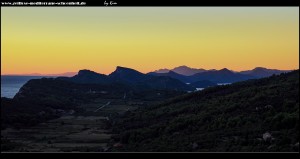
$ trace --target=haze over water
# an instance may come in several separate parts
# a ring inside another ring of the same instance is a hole
[[[42,76],[1,76],[1,97],[13,98],[15,95],[24,84],[31,79],[39,79],[44,77]]]

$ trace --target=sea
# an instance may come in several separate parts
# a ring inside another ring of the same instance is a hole
[[[231,83],[217,83],[217,85],[229,85],[233,83]],[[196,90],[193,92],[198,91],[201,91],[205,89],[206,88],[196,88]],[[193,91],[188,91],[188,93],[192,93]],[[191,83],[187,83],[185,84],[189,84]]]
[[[12,98],[13,98],[23,85],[28,81],[32,79],[40,79],[46,76],[10,76],[2,75],[1,78],[1,97]]]

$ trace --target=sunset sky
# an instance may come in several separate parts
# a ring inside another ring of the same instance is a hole
[[[144,73],[163,68],[173,68],[177,66],[184,65],[196,68],[217,69],[227,68],[236,71],[252,69],[257,66],[278,69],[299,69],[299,7],[162,7],[71,7],[1,7],[1,74],[18,74],[39,73],[46,74],[53,73],[76,72],[81,69],[89,69],[101,73],[109,74],[118,66],[130,67]]]

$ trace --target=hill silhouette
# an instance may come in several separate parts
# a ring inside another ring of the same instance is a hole
[[[172,90],[191,91],[195,89],[178,80],[173,78],[167,77],[154,76],[150,74],[144,74],[140,72],[133,69],[124,67],[118,66],[115,71],[108,75],[101,74],[88,70],[80,70],[77,75],[76,75],[72,77],[59,77],[56,79],[62,80],[83,84],[110,84],[117,83],[125,85],[129,85],[138,89],[144,90],[145,89],[167,89]]]
[[[292,70],[281,70],[273,69],[269,69],[262,67],[257,67],[252,70],[244,71],[239,72],[242,74],[245,74],[260,78],[267,77],[272,75],[275,74],[275,75],[286,72],[290,72]]]
[[[270,69],[262,67],[257,67],[251,70],[241,71],[230,71],[229,69],[225,68],[220,70],[212,69],[208,70],[202,69],[191,68],[187,66],[178,66],[180,67],[176,67],[173,69],[162,69],[152,72],[148,73],[157,76],[167,76],[181,80],[181,81],[186,83],[195,82],[198,80],[209,80],[215,82],[225,83],[229,83],[246,80],[248,79],[261,78],[270,76],[274,74],[276,75],[281,73],[293,71],[291,70],[284,70]],[[169,72],[173,72],[180,75],[178,75],[168,74]]]
[[[184,95],[154,106],[137,110],[129,113],[125,116],[117,120],[113,127],[114,132],[119,135],[114,136],[114,142],[120,142],[124,146],[113,151],[174,151],[178,152],[183,151],[193,151],[232,152],[243,151],[241,152],[253,151],[257,152],[264,151],[299,151],[299,70],[292,72],[255,80],[234,83],[230,85],[213,87],[197,92]],[[230,73],[227,69],[224,72]]]

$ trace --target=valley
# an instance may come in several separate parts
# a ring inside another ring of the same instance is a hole
[[[108,124],[110,119],[130,111],[134,110],[143,105],[150,102],[137,100],[113,99],[103,99],[99,98],[92,102],[87,104],[79,105],[85,109],[81,112],[76,112],[64,115],[56,119],[50,120],[31,127],[25,127],[17,129],[13,128],[8,128],[1,131],[1,140],[10,142],[1,144],[1,149],[10,152],[84,152],[100,152],[107,151],[112,147],[108,143],[110,142],[112,133]]]

